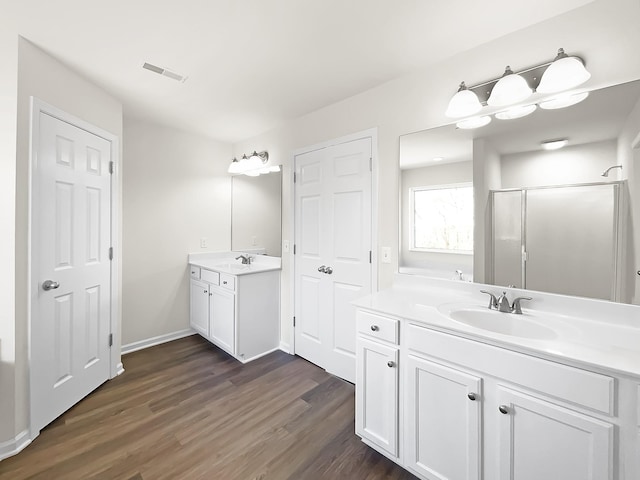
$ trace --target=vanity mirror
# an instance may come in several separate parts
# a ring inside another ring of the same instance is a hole
[[[640,260],[640,148],[640,80],[590,92],[587,98],[576,105],[559,109],[538,109],[526,117],[509,120],[494,119],[489,125],[471,130],[463,130],[450,125],[400,136],[400,202],[401,208],[399,273],[417,273],[440,278],[464,280],[640,304]],[[544,150],[545,141],[566,140],[552,145],[561,148]]]
[[[281,256],[281,205],[282,177],[281,172],[273,172],[253,177],[242,175],[232,176],[232,215],[231,242],[232,250],[237,251],[259,249],[264,249],[264,253],[271,256]]]

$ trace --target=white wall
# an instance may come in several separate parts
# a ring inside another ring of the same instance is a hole
[[[15,221],[17,106],[18,36],[0,19],[0,56],[2,63],[0,70],[0,249],[0,322],[0,444],[13,439],[20,430],[16,427],[15,412],[15,314]]]
[[[502,155],[500,159],[502,184],[500,188],[519,188],[580,183],[600,182],[618,180],[620,173],[619,169],[612,170],[607,178],[600,176],[608,167],[618,164],[616,139],[566,147],[553,151],[539,151]]]
[[[473,255],[450,253],[418,252],[410,250],[410,217],[412,213],[410,209],[410,189],[415,187],[467,183],[473,183],[473,166],[472,161],[460,162],[401,170],[401,220],[402,230],[401,234],[402,246],[398,266],[403,267],[419,268],[422,274],[449,280],[454,278],[456,269],[462,271],[466,280],[473,280]]]
[[[123,195],[123,315],[122,338],[123,345],[177,332],[189,328],[189,283],[187,256],[189,252],[231,250],[231,177],[226,171],[232,157],[230,144],[220,143],[204,137],[126,117],[124,123],[124,136],[123,147],[125,157]],[[208,249],[200,249],[201,237],[208,238]]]
[[[596,0],[586,6],[480,46],[416,73],[406,76],[289,122],[279,128],[235,145],[234,153],[266,149],[285,164],[284,173],[283,238],[293,240],[291,197],[291,163],[293,150],[373,127],[378,127],[379,178],[378,185],[378,245],[392,247],[392,264],[379,263],[379,287],[389,286],[398,264],[398,152],[400,135],[448,123],[443,113],[460,80],[473,84],[498,77],[508,63],[516,71],[552,58],[559,46],[584,57],[592,74],[590,82],[593,87],[602,87],[640,78],[640,57],[636,52],[640,39],[640,3],[636,0]],[[283,257],[282,314],[282,335],[285,342],[291,341],[291,273],[292,258]]]

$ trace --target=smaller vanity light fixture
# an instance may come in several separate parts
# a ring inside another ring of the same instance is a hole
[[[522,106],[512,107],[507,110],[496,113],[495,116],[497,119],[504,120],[509,120],[523,117],[528,115],[532,113],[536,110],[537,106],[534,104],[530,105],[526,105]]]
[[[589,92],[583,92],[577,93],[563,94],[544,101],[539,103],[539,107],[542,109],[558,109],[568,107],[579,103],[584,100],[589,96]]]
[[[562,148],[568,144],[568,139],[564,138],[566,139],[561,139],[549,140],[541,142],[541,147],[545,150],[557,150]]]
[[[280,171],[280,166],[266,166],[269,156],[267,151],[254,152],[248,156],[244,153],[239,161],[235,156],[228,168],[228,173],[233,174],[243,174],[249,176],[258,176],[261,174]]]

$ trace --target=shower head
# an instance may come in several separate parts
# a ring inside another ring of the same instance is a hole
[[[617,168],[618,168],[622,169],[622,165],[615,165],[606,169],[601,175],[601,176],[606,177],[610,176],[609,175],[610,170]]]

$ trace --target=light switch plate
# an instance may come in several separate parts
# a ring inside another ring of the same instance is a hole
[[[207,248],[208,248],[208,240],[206,237],[202,237],[200,240],[200,247],[204,249]]]

